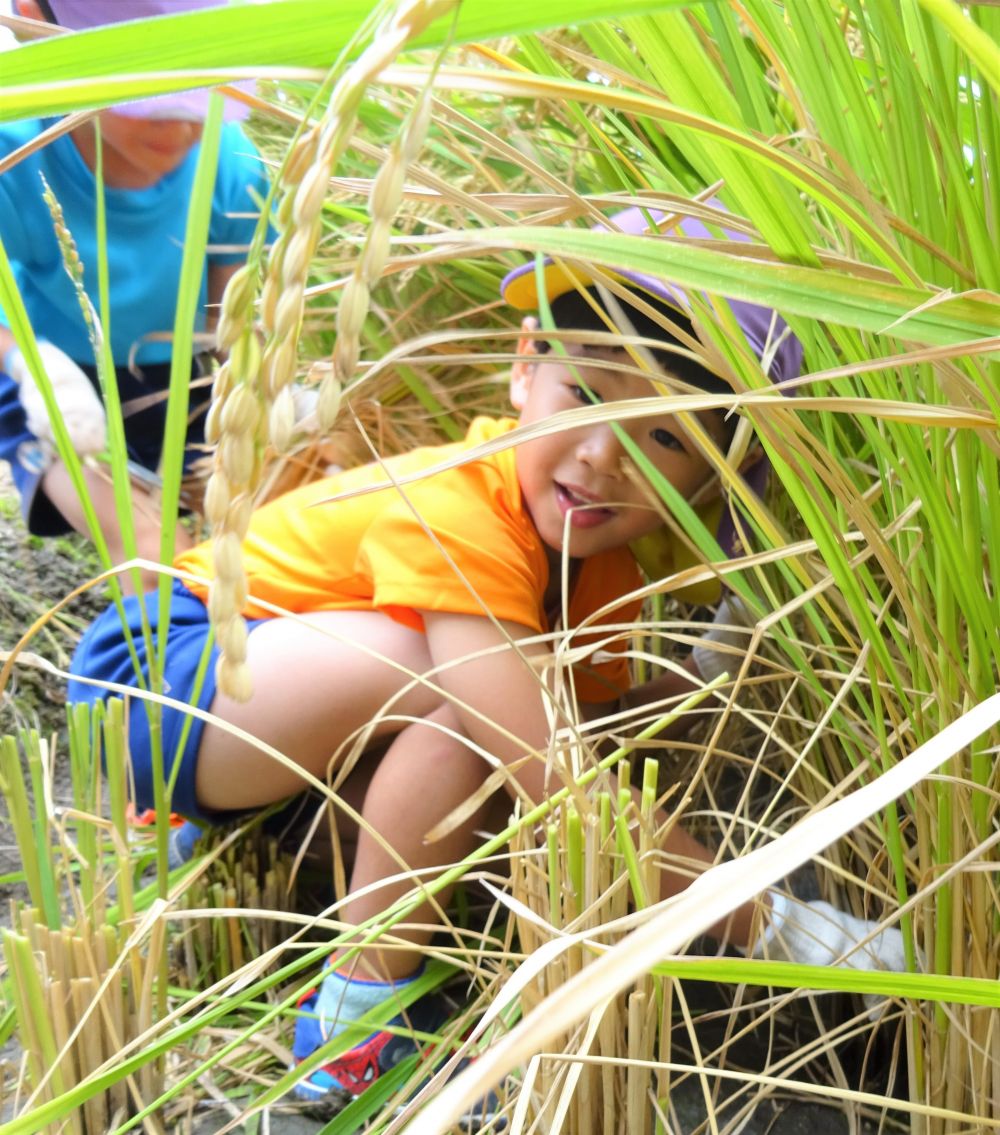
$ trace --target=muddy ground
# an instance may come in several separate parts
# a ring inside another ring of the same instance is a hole
[[[30,626],[96,572],[96,561],[85,542],[75,537],[42,542],[26,535],[7,473],[0,470],[0,652],[10,651]],[[64,688],[62,682],[41,670],[19,665],[0,700],[0,734],[29,726],[54,739],[56,757],[53,776],[53,795],[58,804],[71,800],[64,740]],[[852,1129],[845,1118],[833,1109],[811,1102],[778,1099],[761,1104],[742,1130],[751,1135],[840,1135]],[[105,605],[104,595],[95,592],[78,599],[42,625],[25,649],[65,668],[75,642],[87,621]],[[9,901],[21,895],[21,887],[4,879],[21,867],[4,806],[0,803],[0,922],[9,925]],[[703,1129],[704,1108],[701,1084],[689,1082],[673,1098],[680,1135]],[[322,1123],[279,1109],[273,1109],[264,1128],[281,1135],[309,1135],[322,1129]],[[207,1101],[203,1110],[182,1128],[206,1135],[221,1129],[233,1116]],[[793,1015],[787,1023],[790,1031],[802,1027],[802,1015]],[[0,1056],[16,1060],[17,1048],[12,1043]],[[752,1067],[755,1040],[750,1037],[747,1056]],[[704,997],[691,989],[693,1001]]]
[[[5,465],[0,464],[0,660],[16,647],[19,641],[39,619],[41,624],[24,648],[25,655],[38,655],[65,669],[74,645],[90,618],[105,605],[103,597],[96,591],[80,597],[46,619],[45,614],[97,571],[97,559],[84,541],[76,536],[43,541],[28,535],[21,520],[18,503]],[[14,733],[23,728],[34,728],[61,748],[64,742],[65,696],[62,683],[47,673],[30,665],[16,665],[0,700],[0,734]],[[4,812],[0,836],[0,876],[5,876],[20,865]],[[62,804],[72,798],[66,761],[55,761],[54,797]],[[6,893],[0,888],[0,900]]]

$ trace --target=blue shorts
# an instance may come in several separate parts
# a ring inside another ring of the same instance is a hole
[[[39,488],[48,465],[46,456],[36,436],[28,429],[17,383],[0,368],[0,460],[8,461],[20,498],[22,515],[29,531],[38,536],[55,536],[71,531],[71,527]],[[159,464],[166,419],[167,398],[155,398],[169,386],[170,363],[147,365],[138,376],[124,366],[116,368],[116,379],[122,403],[128,459],[154,472]],[[204,420],[208,405],[207,392],[193,392],[184,463],[185,469],[204,452]],[[208,372],[203,358],[199,355],[192,362],[192,380],[206,376]],[[78,364],[98,390],[97,371],[92,365]]]
[[[140,809],[154,806],[154,779],[149,722],[149,713],[160,712],[164,776],[168,783],[175,764],[179,762],[170,805],[173,811],[192,818],[210,820],[219,816],[199,808],[195,792],[195,774],[204,721],[181,710],[136,698],[127,699],[128,737],[136,807]],[[215,668],[219,650],[212,639],[207,606],[176,579],[170,596],[169,625],[164,666],[164,695],[208,711],[216,693]],[[88,628],[75,652],[69,669],[73,675],[135,688],[137,684],[133,659],[117,607],[112,603]],[[140,597],[130,596],[123,600],[125,618],[144,677],[148,680],[148,658],[142,631],[141,613],[144,605],[148,617],[155,649],[159,595],[155,592]],[[68,702],[95,704],[116,692],[70,679]],[[199,669],[204,668],[204,677],[195,697]],[[251,629],[264,620],[249,621]],[[207,666],[202,665],[207,650]]]

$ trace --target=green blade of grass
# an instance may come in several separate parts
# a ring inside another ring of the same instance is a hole
[[[457,239],[481,247],[508,248],[574,259],[613,270],[620,267],[672,281],[681,286],[771,307],[784,314],[815,319],[922,343],[947,345],[995,335],[1000,324],[1000,298],[951,297],[930,291],[879,282],[830,269],[815,269],[754,259],[717,251],[686,240],[660,240],[579,229],[536,227],[513,227],[467,231],[454,235],[422,237],[421,242],[441,245]]]
[[[332,6],[326,0],[276,0],[272,2],[197,11],[134,24],[117,24],[33,43],[4,56],[4,86],[0,93],[0,121],[31,115],[47,115],[237,79],[259,77],[263,67],[325,70],[371,13],[371,0],[344,0]],[[678,7],[682,0],[550,0],[541,6],[531,0],[513,0],[501,7],[486,0],[462,0],[454,41],[459,43],[536,32],[545,28]],[[415,42],[420,47],[439,47],[452,40],[452,14],[446,11]]]

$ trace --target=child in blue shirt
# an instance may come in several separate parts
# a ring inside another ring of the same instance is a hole
[[[105,450],[106,426],[89,334],[74,286],[67,274],[43,191],[43,178],[58,201],[82,262],[85,289],[94,311],[98,311],[95,160],[97,133],[100,129],[107,219],[107,251],[110,292],[110,339],[130,459],[138,473],[156,470],[161,457],[174,322],[188,208],[209,94],[203,91],[163,96],[99,112],[94,119],[54,139],[0,175],[0,234],[75,450],[83,457]],[[66,467],[54,455],[50,422],[21,352],[0,310],[0,458],[9,461],[29,531],[44,536],[88,528]],[[227,99],[196,331],[205,329],[231,275],[244,263],[267,186],[260,158],[238,124],[246,108]],[[213,6],[225,0],[16,0],[18,14],[78,30],[120,21]],[[97,468],[84,464],[84,478],[114,563],[125,559],[110,479]],[[141,488],[133,489],[134,519],[139,555],[159,560],[160,518],[152,494]],[[185,464],[200,454],[208,390],[207,358],[192,361],[192,380],[205,379],[192,393]],[[55,120],[30,120],[0,125],[0,157],[12,154],[41,136]],[[188,534],[177,528],[178,546],[185,546]]]

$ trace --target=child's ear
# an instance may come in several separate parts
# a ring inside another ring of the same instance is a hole
[[[521,335],[518,340],[516,352],[518,357],[511,370],[510,385],[510,400],[515,409],[519,410],[523,409],[529,393],[534,373],[535,363],[538,353],[535,336],[539,328],[538,320],[533,317],[525,317],[521,325]]]
[[[47,19],[35,0],[15,0],[14,7],[15,13],[22,18],[35,20],[43,22]]]

